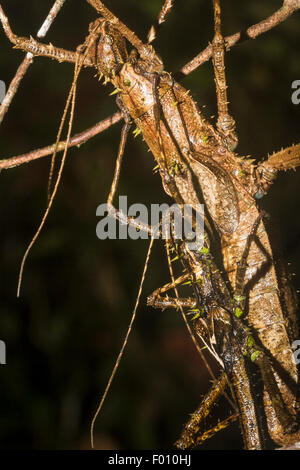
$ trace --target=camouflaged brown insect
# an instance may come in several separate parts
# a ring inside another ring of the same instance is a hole
[[[194,308],[197,313],[192,323],[196,333],[216,356],[225,371],[201,404],[192,427],[190,421],[177,445],[180,449],[200,444],[201,439],[194,437],[199,431],[201,422],[218,396],[228,387],[232,393],[235,415],[239,417],[245,449],[265,449],[266,433],[279,446],[291,446],[300,440],[297,397],[298,373],[293,354],[292,343],[298,336],[295,298],[284,273],[276,269],[264,216],[257,204],[258,197],[267,193],[279,170],[293,168],[299,164],[299,144],[272,156],[262,164],[256,165],[253,160],[241,157],[235,151],[237,143],[234,121],[229,113],[224,58],[226,48],[241,40],[235,35],[224,40],[221,30],[220,0],[213,0],[215,34],[212,42],[199,61],[212,57],[214,69],[218,104],[218,120],[215,128],[205,117],[189,93],[165,70],[161,59],[150,44],[155,37],[157,29],[171,10],[174,2],[166,0],[145,44],[98,0],[87,0],[102,16],[90,25],[90,32],[85,42],[75,53],[16,36],[12,32],[3,11],[0,15],[5,32],[16,47],[37,55],[48,56],[60,61],[74,62],[77,66],[76,79],[82,66],[93,67],[113,85],[118,96],[118,104],[125,121],[113,184],[108,200],[112,210],[126,138],[131,120],[135,123],[156,160],[165,192],[180,206],[206,204],[206,230],[204,244],[197,252],[189,249],[184,240],[177,248],[184,262],[186,273],[149,296],[148,303],[155,307]],[[269,18],[249,30],[249,37],[255,37],[279,23],[300,7],[300,1],[284,1],[282,8]],[[195,298],[186,299],[163,297],[164,293],[188,280],[194,287]],[[258,372],[264,385],[261,398],[254,396],[252,384],[253,368]],[[222,270],[215,260],[215,250],[222,258]],[[126,39],[135,47],[129,54]],[[263,400],[263,414],[259,405],[259,399]],[[49,200],[51,206],[55,191],[55,187]],[[65,144],[66,150],[70,142],[70,137]],[[229,419],[224,426],[235,418]]]

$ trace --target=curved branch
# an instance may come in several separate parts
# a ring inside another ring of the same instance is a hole
[[[55,149],[58,151],[62,151],[65,149],[66,141],[62,141],[58,143],[58,147],[54,144],[32,151],[28,153],[6,159],[0,160],[0,170],[12,168],[32,161],[49,155],[53,153]],[[117,112],[111,116],[101,121],[92,127],[80,133],[74,135],[69,141],[68,148],[75,146],[78,146],[107,129],[121,120],[122,116],[121,112]]]
[[[29,67],[33,61],[33,58],[31,54],[27,54],[23,60],[18,68],[16,73],[10,84],[5,96],[1,104],[0,109],[0,123],[2,122],[17,91],[21,82]]]

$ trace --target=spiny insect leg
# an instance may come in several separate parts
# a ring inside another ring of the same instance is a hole
[[[163,310],[167,308],[171,308],[178,309],[179,307],[186,308],[194,308],[198,305],[197,304],[196,300],[191,298],[179,298],[179,299],[172,297],[168,297],[161,298],[157,297],[152,295],[148,296],[147,301],[147,305],[156,308]]]
[[[121,210],[116,209],[112,204],[107,203],[107,208],[108,214],[116,219],[122,224],[131,226],[137,230],[139,230],[143,231],[147,233],[153,238],[158,238],[157,236],[159,229],[158,227],[153,227],[135,218],[129,217]]]
[[[215,434],[219,430],[220,430],[227,426],[220,427],[220,422],[219,424],[219,428],[214,427],[215,432],[210,434],[206,432],[197,437],[200,430],[200,426],[210,413],[214,405],[224,391],[228,383],[227,375],[224,371],[202,400],[200,406],[194,411],[185,425],[180,437],[176,442],[175,445],[178,449],[183,450],[194,447]],[[232,416],[236,417],[230,421],[231,416],[227,425],[238,417],[237,413]],[[207,436],[204,438],[203,438],[205,434]]]
[[[212,438],[214,436],[220,431],[226,428],[231,424],[238,419],[239,415],[238,413],[235,413],[230,416],[224,420],[218,423],[217,425],[210,429],[204,432],[200,435],[195,437],[195,447],[199,446],[205,441],[208,439]]]
[[[268,156],[267,160],[261,163],[257,166],[256,173],[257,181],[263,191],[261,195],[262,196],[267,193],[270,187],[275,180],[277,176],[278,171],[284,170],[295,169],[300,165],[300,142],[298,144],[285,148]]]
[[[218,117],[217,126],[219,130],[225,137],[228,145],[233,150],[237,145],[238,141],[235,130],[235,122],[229,113],[228,109],[227,88],[225,69],[225,63],[224,59],[225,55],[225,44],[221,29],[221,15],[220,0],[213,0],[215,31],[214,38],[212,44],[212,55],[215,79],[218,109]]]
[[[165,21],[167,16],[173,8],[175,0],[165,0],[165,1],[157,17],[155,22],[151,27],[147,36],[148,41],[148,45],[149,44],[154,41],[155,38],[156,40],[158,30]]]
[[[148,305],[153,305],[153,307],[156,303],[156,302],[161,300],[160,298],[161,294],[162,294],[186,281],[190,281],[191,277],[190,273],[185,273],[187,274],[182,275],[173,281],[169,283],[166,284],[160,288],[156,289],[147,299]],[[196,302],[195,300],[192,302]]]

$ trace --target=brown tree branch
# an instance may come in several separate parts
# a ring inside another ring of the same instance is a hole
[[[33,55],[28,52],[18,68],[16,73],[10,84],[5,97],[4,98],[0,107],[0,123],[2,122],[5,115],[8,110],[11,103],[18,89],[21,82],[29,67],[33,61]],[[37,34],[38,37],[41,38],[45,36],[54,20],[65,2],[65,0],[56,0],[42,25]],[[8,23],[0,4],[0,12],[1,18],[4,22],[5,27],[4,27],[6,35],[11,32]]]
[[[121,112],[118,112],[101,121],[94,126],[80,133],[74,135],[69,141],[68,148],[75,146],[78,146],[107,129],[112,125],[118,123],[122,118]],[[0,160],[0,170],[12,168],[52,154],[57,145],[53,144],[48,146],[32,151],[28,153],[6,159]],[[58,143],[57,151],[62,151],[65,149],[66,141],[62,141]]]
[[[29,67],[33,61],[33,58],[31,54],[27,54],[23,60],[18,68],[16,73],[10,84],[5,96],[1,104],[0,109],[0,123],[2,122],[17,91],[21,82]]]
[[[284,0],[282,7],[266,19],[256,24],[251,26],[245,31],[239,32],[225,38],[226,49],[228,50],[235,45],[250,39],[254,39],[260,35],[272,29],[284,21],[296,11],[300,9],[300,0]],[[208,45],[205,49],[184,66],[176,75],[176,79],[179,79],[189,74],[212,57],[212,46]]]

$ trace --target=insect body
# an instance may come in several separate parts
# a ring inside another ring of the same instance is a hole
[[[255,195],[259,188],[253,175],[255,170],[252,164],[240,158],[230,150],[224,137],[207,122],[188,92],[164,71],[154,52],[152,56],[140,58],[136,52],[128,56],[124,40],[119,31],[105,20],[100,19],[96,29],[101,31],[99,38],[96,42],[91,55],[100,73],[104,74],[116,88],[125,109],[137,125],[157,162],[165,190],[178,203],[196,205],[204,201],[210,216],[219,234],[224,266],[232,286],[238,285],[237,268],[242,258],[252,227],[259,216]],[[247,323],[254,333],[256,341],[271,360],[278,391],[291,418],[295,422],[297,371],[290,342],[297,336],[297,331],[293,331],[294,338],[289,337],[279,295],[279,289],[269,241],[263,221],[260,221],[253,241],[250,245],[246,256],[244,278],[247,300]],[[269,389],[264,391],[264,400],[269,432],[274,441],[282,445],[298,440],[299,436],[292,435],[283,428],[284,423],[274,405]],[[250,437],[246,439],[247,448],[255,448],[258,443]],[[240,395],[239,399],[242,409],[251,398]],[[174,162],[178,165],[179,170],[171,172]],[[285,383],[286,374],[290,377],[290,384]]]
[[[217,130],[206,120],[189,93],[164,70],[162,62],[152,47],[139,42],[129,34],[125,26],[99,2],[90,1],[104,16],[90,25],[90,35],[75,54],[37,43],[34,39],[18,38],[12,33],[7,22],[2,20],[8,36],[17,47],[36,54],[78,63],[96,68],[101,76],[113,84],[128,129],[130,118],[134,121],[157,162],[164,189],[179,205],[188,204],[195,207],[204,201],[207,211],[207,250],[210,238],[214,235],[216,248],[219,252],[230,286],[226,288],[219,269],[212,269],[206,290],[202,285],[196,293],[196,300],[206,302],[209,321],[215,326],[207,328],[211,344],[217,343],[216,349],[227,374],[232,383],[233,395],[238,405],[245,446],[250,449],[261,448],[258,412],[252,400],[251,383],[247,371],[247,353],[251,361],[258,364],[264,384],[264,408],[270,436],[278,445],[286,445],[298,441],[300,436],[296,423],[297,413],[296,392],[298,377],[291,344],[297,335],[294,319],[290,319],[284,310],[270,243],[256,200],[255,195],[268,188],[270,175],[265,164],[257,168],[252,161],[240,157],[233,153],[231,122],[221,106],[222,115]],[[222,69],[222,38],[216,26],[214,62],[215,69],[221,73],[215,75],[221,101],[224,88]],[[185,253],[188,268],[197,278],[203,277],[203,259],[199,253]],[[124,34],[137,48],[128,55]],[[224,287],[219,295],[214,292],[212,281]],[[219,2],[215,0],[214,4],[217,26]],[[112,204],[115,186],[108,199]],[[160,306],[155,298],[151,305]],[[117,182],[121,162],[117,166]]]

